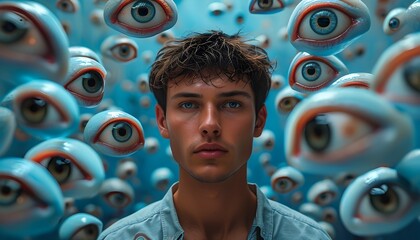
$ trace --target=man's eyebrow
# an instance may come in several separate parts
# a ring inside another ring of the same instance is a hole
[[[247,98],[252,98],[252,97],[249,93],[244,91],[240,91],[236,90],[236,91],[223,92],[219,94],[218,95],[218,96],[223,97],[228,97],[239,96],[243,96]]]
[[[203,96],[201,94],[186,92],[181,92],[179,93],[178,93],[172,96],[171,99],[182,98],[199,98]]]

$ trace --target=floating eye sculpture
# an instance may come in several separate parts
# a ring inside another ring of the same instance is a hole
[[[294,0],[250,0],[249,7],[249,12],[252,14],[270,14],[282,11],[286,6],[292,4]]]
[[[307,199],[312,202],[313,202],[318,205],[322,206],[329,205],[333,202],[338,198],[339,198],[339,193],[340,195],[339,189],[335,183],[331,180],[330,179],[327,179],[320,181],[313,184],[310,188],[307,193]]]
[[[145,38],[150,37],[169,29],[176,24],[178,15],[175,3],[171,0],[110,0],[105,4],[104,15],[104,19],[108,26],[122,33],[132,37]]]
[[[153,187],[158,190],[162,191],[166,191],[166,190],[171,186],[169,185],[173,183],[174,175],[170,169],[165,167],[161,167],[154,170],[151,175],[151,182]]]
[[[57,183],[47,170],[39,165],[25,159],[17,158],[5,158],[0,160],[0,231],[3,236],[3,234],[21,239],[34,236],[52,231],[60,220],[64,213],[64,200],[60,189]]]
[[[25,158],[29,159],[42,165],[46,168],[57,181],[61,188],[64,196],[77,199],[84,198],[89,198],[95,196],[105,178],[104,167],[101,159],[97,153],[88,145],[81,141],[75,139],[65,138],[54,138],[42,142],[32,148],[25,154]]]
[[[287,85],[282,89],[280,90],[276,96],[275,101],[275,105],[280,117],[279,122],[279,123],[283,129],[285,125],[290,114],[297,105],[306,97],[305,94],[300,92],[293,89],[288,85]]]
[[[102,227],[103,225],[101,221],[96,217],[86,213],[76,213],[65,219],[59,228],[59,234],[60,240],[96,240],[99,236],[102,231]]]
[[[0,132],[0,155],[1,157],[3,153],[7,151],[13,139],[15,128],[16,130],[16,124],[15,120],[14,113],[8,109],[3,107],[0,107],[0,127],[1,125]]]
[[[101,46],[101,52],[102,56],[113,60],[117,62],[129,62],[137,57],[138,49],[137,43],[131,39],[123,36],[117,35],[113,35],[105,39]]]
[[[82,46],[70,46],[69,49],[70,59],[73,57],[84,57],[89,58],[99,63],[101,63],[101,59],[100,58],[92,49]]]
[[[118,164],[116,172],[116,175],[121,179],[126,180],[124,179],[129,179],[136,176],[138,171],[138,168],[136,164],[133,160],[129,159],[122,159]]]
[[[29,81],[35,78],[54,80],[63,78],[67,72],[69,55],[68,50],[69,44],[67,36],[55,15],[42,5],[31,1],[9,1],[0,3],[0,25],[5,27],[0,28],[0,70],[5,81],[13,80],[12,84],[16,85],[21,83]]]
[[[152,154],[156,153],[159,149],[160,144],[158,139],[154,137],[149,137],[145,139],[144,148],[145,149],[147,153]]]
[[[298,188],[304,184],[304,177],[302,173],[298,170],[295,168],[290,166],[286,166],[286,167],[279,168],[271,177],[271,185],[274,191],[284,194],[285,193],[289,193],[294,190]]]
[[[418,175],[414,175],[410,174],[401,176],[400,173],[406,173],[407,168],[403,166],[404,170],[402,171],[390,168],[382,167],[374,169],[356,178],[346,189],[343,194],[340,204],[340,216],[344,225],[351,233],[361,236],[371,236],[389,234],[397,231],[403,228],[416,219],[420,212],[420,204],[418,200],[420,196]],[[419,171],[419,158],[417,153],[415,158],[410,159],[402,164]],[[409,172],[414,171],[410,168]],[[416,186],[412,186],[413,182]],[[401,166],[398,163],[397,167]],[[408,182],[406,177],[409,177]]]
[[[330,87],[352,87],[357,88],[370,89],[370,86],[374,78],[374,75],[370,73],[351,73],[343,76],[339,78],[330,85]]]
[[[329,88],[309,96],[297,106],[290,115],[286,124],[285,135],[285,154],[289,164],[304,172],[332,176],[344,172],[354,174],[360,174],[380,166],[393,166],[410,150],[414,147],[414,141],[413,122],[409,116],[398,111],[387,101],[369,90],[354,88]]]
[[[104,182],[100,189],[99,194],[107,205],[113,208],[118,209],[122,209],[126,207],[133,202],[134,198],[134,191],[132,187],[126,182],[118,178],[107,178]]]
[[[101,153],[110,156],[118,157],[125,156],[132,154],[144,146],[145,142],[144,134],[142,125],[136,118],[125,112],[117,110],[108,110],[96,114],[89,120],[85,127],[84,136],[86,142],[96,150]]]
[[[140,74],[137,79],[137,84],[138,88],[141,93],[148,93],[150,90],[149,85],[149,81],[148,74],[144,73],[145,74]]]
[[[296,55],[292,61],[288,73],[289,84],[292,89],[305,93],[317,91],[329,85],[340,77],[348,73],[348,69],[337,57],[333,56],[327,56],[323,57],[319,56],[314,56],[304,52],[301,52]]]
[[[301,205],[298,209],[298,211],[307,216],[315,220],[316,221],[320,221],[322,218],[323,214],[322,207],[314,203],[310,202],[308,202],[301,204]]]
[[[98,105],[102,100],[104,94],[105,84],[105,80],[107,72],[104,67],[100,63],[96,61],[91,58],[83,57],[71,57],[70,60],[70,67],[66,77],[62,83],[65,89],[67,89],[76,99],[81,106],[88,107],[94,107]]]
[[[80,10],[80,4],[78,0],[57,0],[56,5],[57,9],[58,9],[64,12],[69,13],[74,13]]]
[[[291,43],[298,51],[307,52],[313,55],[324,56],[333,55],[339,53],[364,33],[368,31],[370,27],[370,18],[367,6],[360,0],[347,1],[335,0],[330,1],[318,0],[302,0],[295,8],[289,19],[288,26],[288,36]]]
[[[420,31],[420,1],[416,0],[407,8],[396,8],[390,11],[385,18],[383,24],[383,30],[386,34],[390,35],[399,34],[401,37],[407,34]]]
[[[212,2],[214,3],[210,3],[208,7],[210,14],[214,16],[220,16],[227,12],[228,10],[228,8],[226,4],[222,2]]]
[[[254,151],[264,151],[271,150],[274,148],[275,142],[275,136],[274,132],[268,129],[264,129],[261,135],[255,139],[254,145],[255,145]]]
[[[20,85],[7,94],[0,104],[1,105],[10,109],[14,112],[18,128],[22,129],[26,133],[36,138],[43,139],[68,136],[77,129],[79,121],[79,109],[76,101],[73,96],[60,85],[51,81],[39,80],[33,80],[33,81]]]

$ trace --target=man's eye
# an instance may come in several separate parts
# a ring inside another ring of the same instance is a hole
[[[227,102],[225,105],[225,107],[230,108],[239,108],[241,106],[240,103],[236,102]]]
[[[188,109],[194,108],[194,104],[190,102],[185,102],[180,104],[181,108]]]

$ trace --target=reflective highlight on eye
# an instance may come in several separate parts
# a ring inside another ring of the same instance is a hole
[[[61,240],[65,240],[69,239],[74,240],[93,240],[97,239],[102,230],[103,223],[99,219],[92,215],[85,213],[76,213],[65,219],[60,227],[59,232],[59,236]]]
[[[151,37],[174,26],[177,20],[177,9],[175,3],[171,0],[130,0],[126,1],[118,0],[110,0],[105,4],[104,15],[106,23],[112,28],[129,36],[142,38]]]
[[[370,28],[370,16],[366,5],[361,0],[351,1],[340,1],[338,0],[325,2],[321,0],[303,0],[295,8],[289,20],[288,27],[288,31],[289,39],[293,46],[298,50],[308,52],[313,55],[324,56],[332,55],[340,52],[358,38]]]
[[[283,10],[286,5],[288,1],[278,0],[250,0],[249,7],[249,12],[253,14],[269,14],[279,12]]]
[[[119,111],[107,110],[94,115],[88,122],[85,128],[84,135],[87,142],[95,149],[101,153],[111,156],[126,156],[132,154],[144,146],[145,140],[142,125],[137,119],[125,112]]]
[[[301,52],[296,55],[291,64],[288,72],[289,84],[293,89],[304,93],[317,91],[333,83],[337,79],[342,76],[348,73],[348,69],[339,59],[334,56],[325,56],[327,57],[314,56],[304,52]]]
[[[119,36],[115,35],[116,36],[111,36],[105,39],[101,46],[101,51],[102,55],[114,60],[114,61],[121,62],[128,62],[136,58],[137,58],[138,48],[137,43],[131,39],[123,36]]]
[[[278,192],[279,193],[288,193],[298,188],[303,185],[304,181],[304,177],[302,173],[293,167],[287,166],[288,167],[283,167],[277,170],[271,177],[271,185],[274,191]]]

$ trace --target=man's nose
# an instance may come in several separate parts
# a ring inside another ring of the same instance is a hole
[[[212,137],[216,137],[220,135],[221,133],[221,129],[219,116],[219,112],[218,112],[216,107],[212,106],[208,106],[203,110],[202,114],[201,121],[199,129],[201,133],[203,136]]]

